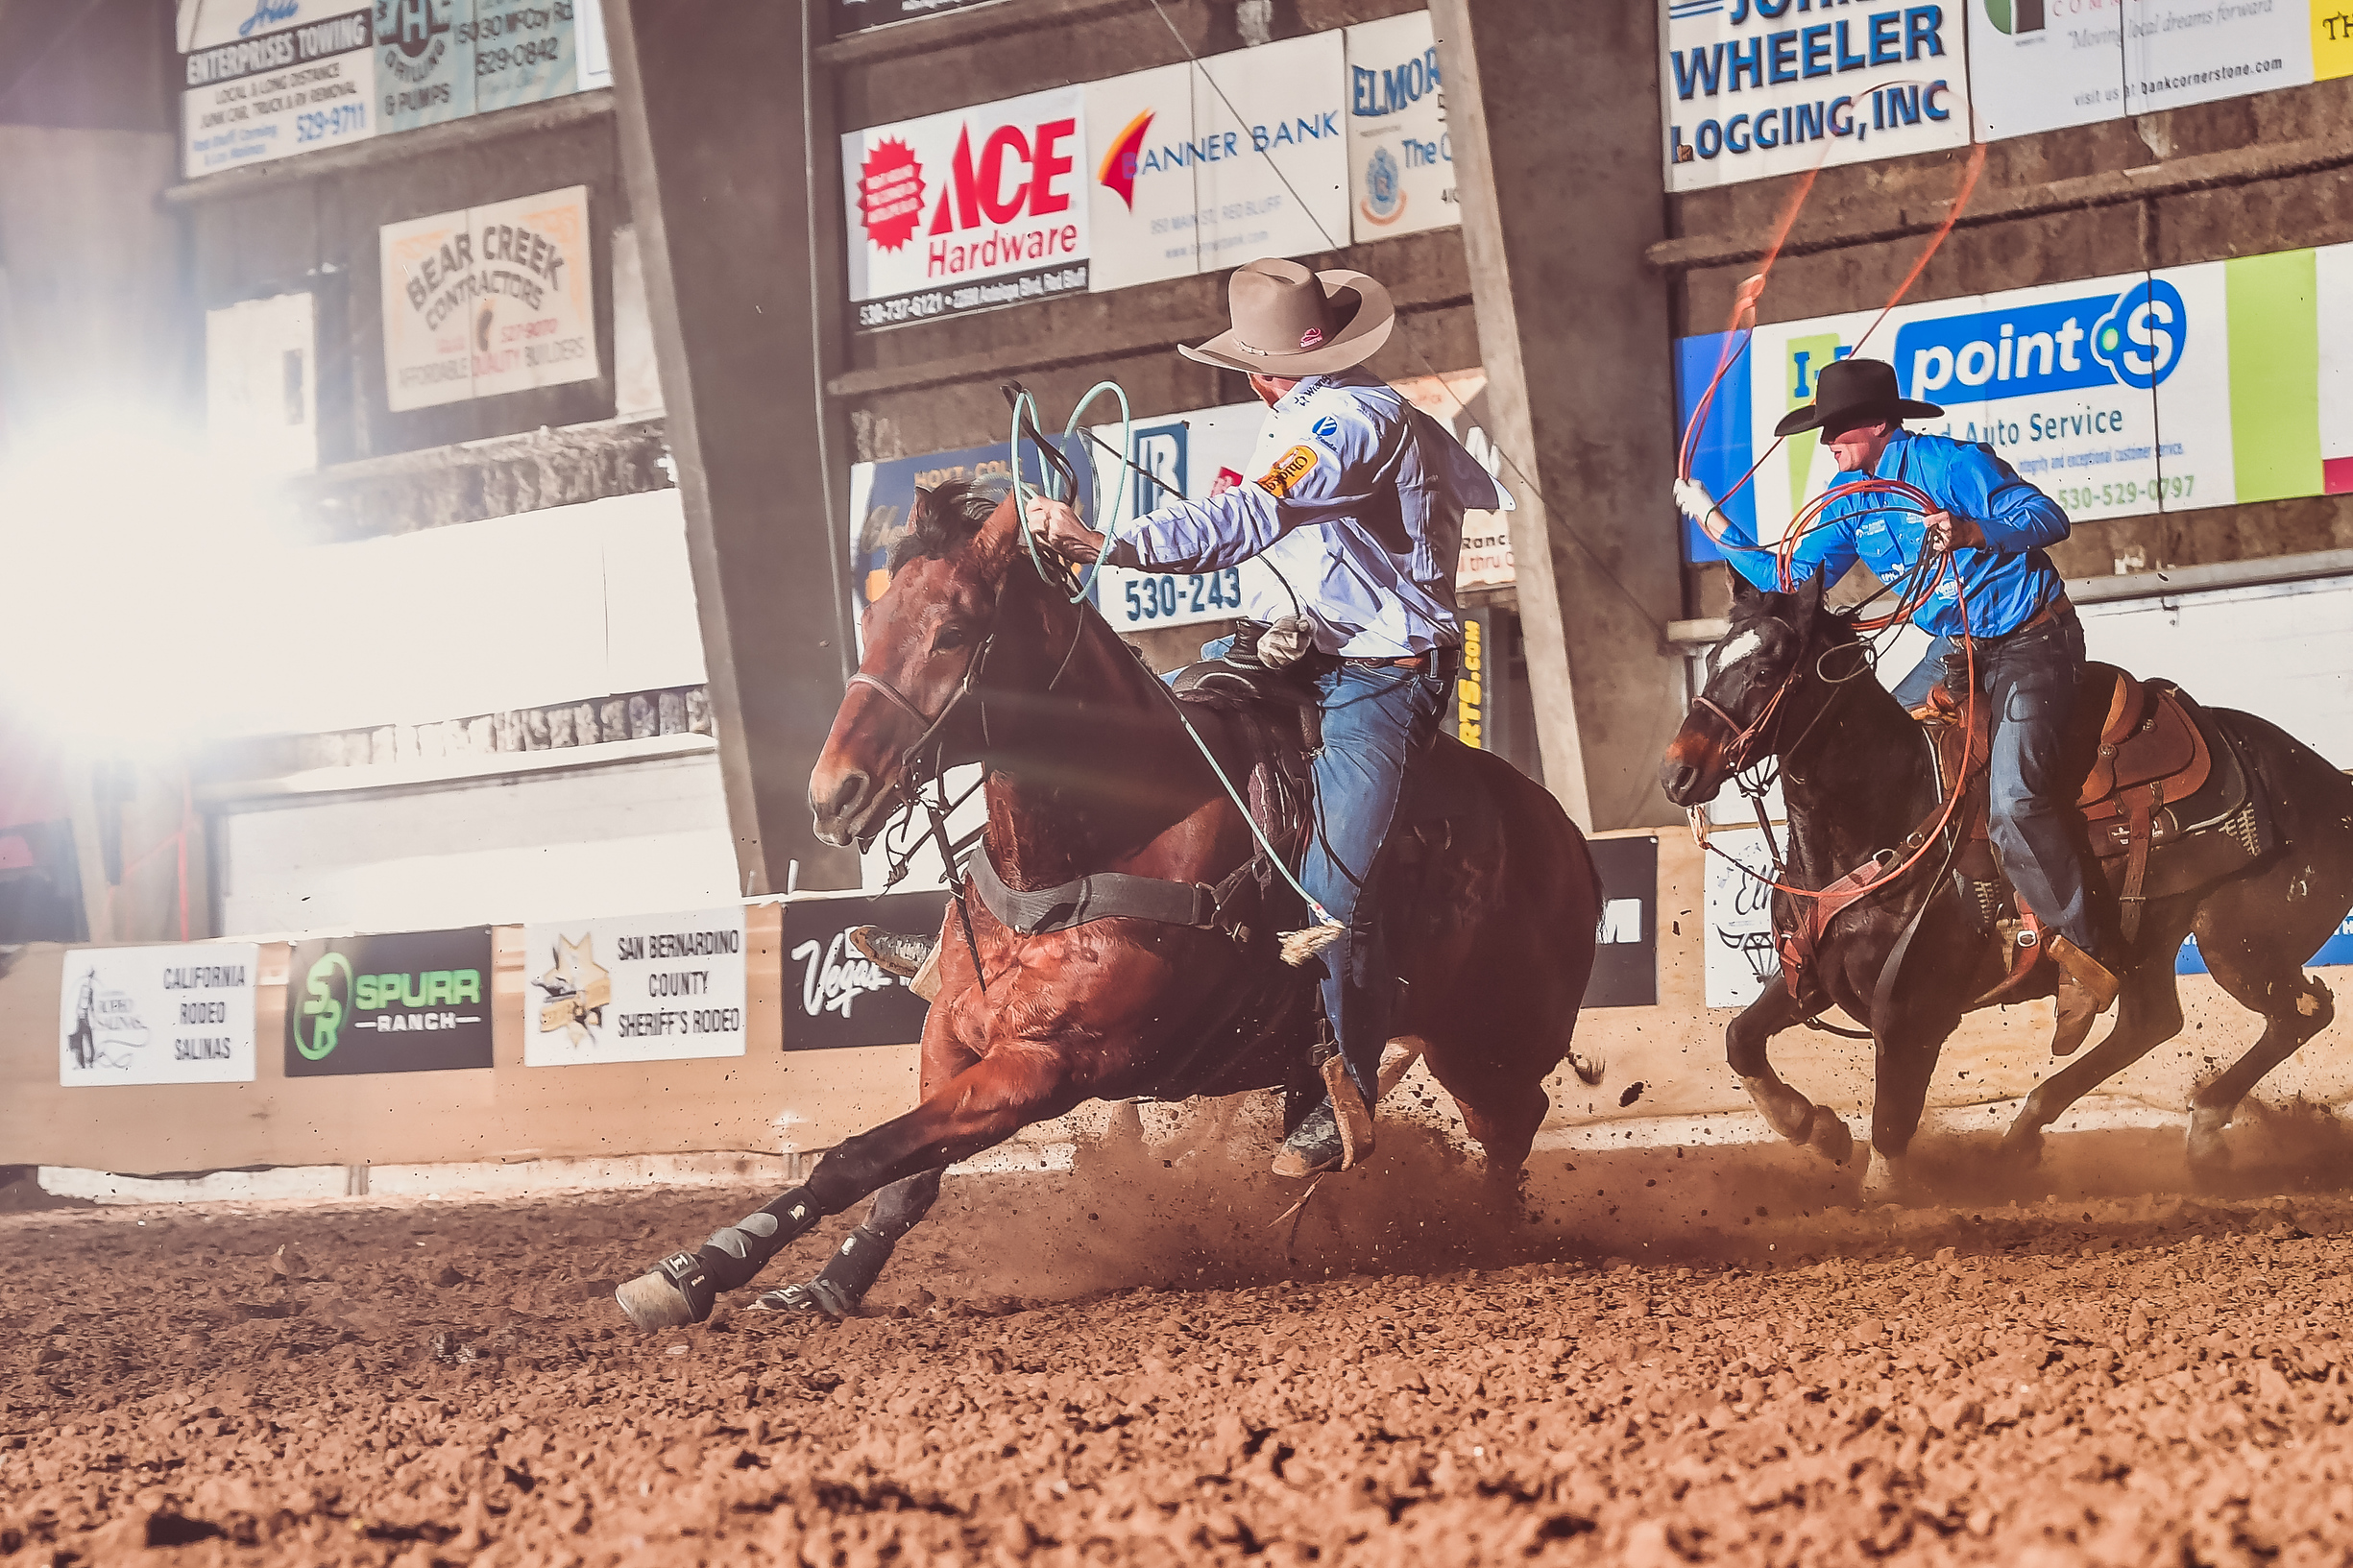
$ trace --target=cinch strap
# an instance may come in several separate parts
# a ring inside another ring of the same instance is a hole
[[[997,920],[1021,935],[1061,930],[1106,918],[1138,918],[1171,925],[1211,929],[1217,925],[1218,898],[1208,886],[1117,873],[1092,874],[1059,885],[1026,892],[1006,886],[984,846],[965,862],[964,871],[982,904]]]

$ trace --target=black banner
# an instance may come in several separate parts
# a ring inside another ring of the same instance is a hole
[[[970,8],[990,0],[833,0],[834,35],[838,36],[896,22]]]
[[[494,952],[489,927],[448,930],[316,939],[295,947],[287,983],[285,1071],[289,1077],[486,1068],[493,1066],[491,986]]]
[[[783,1001],[783,1049],[795,1050],[908,1044],[919,1041],[929,1004],[909,990],[907,982],[883,972],[847,944],[847,931],[864,924],[906,934],[939,934],[949,900],[943,891],[899,893],[875,899],[851,896],[788,900],[782,908]],[[960,930],[950,919],[947,940],[961,941]]]
[[[1603,884],[1604,905],[1598,930],[1594,965],[1583,1002],[1584,1007],[1641,1006],[1657,1004],[1657,937],[1658,839],[1654,836],[1588,840]]]

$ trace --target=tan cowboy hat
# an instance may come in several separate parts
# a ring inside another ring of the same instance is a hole
[[[1367,360],[1385,344],[1394,326],[1395,310],[1384,285],[1366,274],[1343,269],[1316,273],[1292,260],[1256,259],[1234,271],[1229,280],[1229,310],[1234,326],[1197,348],[1179,346],[1179,353],[1193,360],[1241,372],[1294,378],[1344,370]]]

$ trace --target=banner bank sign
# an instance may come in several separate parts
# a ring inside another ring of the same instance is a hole
[[[1852,0],[1660,0],[1665,57],[1662,68],[1667,189],[1679,193],[1810,169],[1966,145],[1971,132],[1960,3],[1856,3]]]

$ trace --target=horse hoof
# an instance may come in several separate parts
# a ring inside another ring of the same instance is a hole
[[[1997,1161],[2005,1169],[2022,1173],[2039,1168],[2044,1156],[2044,1139],[2040,1129],[2028,1128],[2022,1131],[2015,1129],[2004,1136],[1997,1150]]]
[[[618,1287],[615,1299],[635,1327],[645,1333],[685,1326],[696,1321],[689,1299],[667,1276],[654,1270]]]
[[[2193,1175],[2203,1181],[2211,1181],[2227,1174],[2232,1165],[2231,1153],[2221,1134],[2228,1123],[2227,1118],[2201,1108],[2194,1108],[2186,1141],[2186,1158]]]
[[[1867,1203],[1913,1206],[1911,1185],[1905,1161],[1881,1155],[1876,1148],[1871,1151],[1860,1192]]]
[[[1817,1107],[1810,1118],[1805,1141],[1807,1146],[1835,1165],[1845,1165],[1851,1157],[1854,1146],[1853,1134],[1842,1119],[1826,1109]]]

